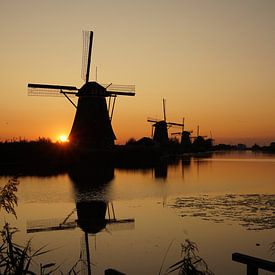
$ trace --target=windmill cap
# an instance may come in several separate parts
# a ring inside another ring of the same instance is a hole
[[[78,96],[91,95],[102,96],[106,96],[106,88],[103,87],[103,86],[98,83],[93,81],[94,82],[88,82],[83,85],[80,89],[78,93]]]

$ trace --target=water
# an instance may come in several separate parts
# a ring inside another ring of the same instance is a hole
[[[40,263],[56,263],[60,265],[59,269],[66,273],[81,256],[85,261],[88,244],[92,266],[92,274],[103,274],[107,268],[113,268],[128,274],[160,274],[165,274],[165,270],[181,258],[181,244],[187,239],[195,242],[199,249],[199,254],[207,263],[209,268],[216,274],[245,274],[246,267],[231,260],[232,253],[238,252],[274,261],[275,253],[272,254],[271,243],[275,241],[275,156],[248,152],[234,153],[218,153],[206,156],[188,157],[173,161],[168,165],[164,164],[156,168],[139,170],[111,169],[102,169],[78,171],[51,177],[21,177],[17,193],[19,201],[16,210],[18,220],[7,214],[1,213],[1,223],[5,219],[20,230],[15,236],[18,243],[24,244],[31,237],[33,251],[46,244],[50,252],[37,259],[33,269],[38,273]],[[106,217],[116,218],[116,222],[103,220],[106,211]],[[0,180],[1,186],[9,179],[2,176]],[[86,270],[83,274],[87,274],[85,263],[77,267]],[[59,224],[63,224],[63,230],[55,230]],[[35,229],[40,232],[26,233]],[[271,274],[263,270],[262,274]],[[94,212],[99,213],[95,217]]]

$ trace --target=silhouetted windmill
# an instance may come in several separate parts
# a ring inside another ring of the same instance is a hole
[[[154,119],[152,118],[148,118],[147,121],[153,123],[152,126],[152,132],[153,140],[157,143],[163,145],[167,144],[169,140],[168,135],[168,128],[169,128],[173,126],[179,127],[183,127],[184,124],[171,122],[167,122],[166,119],[166,103],[164,98],[163,100],[163,120]]]
[[[195,136],[191,136],[190,138],[195,140],[199,138],[200,140],[202,138],[203,139],[207,137],[207,135],[202,135],[204,136],[200,135],[200,127],[198,124],[197,129],[197,135]]]
[[[191,142],[190,135],[193,131],[188,131],[184,130],[185,123],[185,119],[183,117],[182,126],[181,132],[175,132],[170,134],[173,135],[180,135],[181,137],[181,145],[184,145],[185,147],[189,147],[191,146]]]
[[[111,122],[113,114],[116,98],[118,95],[131,96],[135,95],[135,85],[126,85],[100,84],[95,81],[89,81],[91,58],[92,53],[93,31],[85,31],[83,34],[83,48],[82,71],[82,77],[85,82],[85,84],[79,89],[73,86],[68,86],[41,84],[28,84],[29,95],[50,96],[65,96],[73,105],[76,109],[76,113],[70,134],[69,135],[69,141],[73,144],[83,147],[95,149],[107,149],[112,147],[116,138],[112,128]],[[78,101],[77,106],[71,99],[72,95],[74,97],[78,97]],[[109,101],[108,108],[105,97],[109,97]]]

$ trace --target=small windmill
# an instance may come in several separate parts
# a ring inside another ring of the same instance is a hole
[[[167,122],[166,119],[166,102],[164,98],[163,101],[163,120],[156,119],[152,118],[148,118],[147,121],[151,123],[153,123],[152,126],[152,136],[154,141],[159,144],[163,145],[167,144],[169,140],[168,135],[168,128],[169,128],[173,126],[180,127],[184,127],[184,124],[171,122]]]
[[[182,127],[181,132],[175,132],[170,134],[173,135],[180,135],[181,137],[181,144],[185,146],[189,146],[191,145],[190,134],[194,131],[188,131],[184,129],[185,123],[185,118],[183,118],[182,125]]]
[[[48,96],[65,96],[76,109],[76,113],[70,134],[69,135],[69,141],[73,144],[83,147],[95,149],[107,149],[112,147],[116,138],[112,127],[111,122],[113,115],[116,97],[120,95],[127,96],[135,96],[135,85],[128,85],[100,84],[95,81],[89,81],[92,51],[93,33],[92,31],[83,31],[83,48],[82,71],[82,77],[85,83],[80,89],[76,87],[72,86],[40,84],[28,84],[29,95]],[[78,97],[78,101],[77,106],[71,99],[71,97]],[[109,97],[109,103],[107,108],[106,97]]]
[[[204,136],[200,135],[200,127],[198,124],[197,128],[197,132],[196,136],[191,136],[190,138],[194,140],[199,139],[197,138],[202,139],[204,139],[208,136],[206,135],[202,135]]]

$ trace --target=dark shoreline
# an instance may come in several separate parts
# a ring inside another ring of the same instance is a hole
[[[117,145],[111,149],[91,150],[83,149],[71,146],[69,143],[54,143],[46,139],[41,139],[37,141],[24,141],[4,142],[0,143],[0,175],[22,174],[45,175],[51,175],[64,173],[71,169],[75,169],[77,167],[95,170],[99,167],[104,166],[108,167],[136,169],[144,169],[157,166],[163,162],[169,162],[169,159],[182,155],[184,153],[193,153],[201,151],[209,151],[200,149],[196,150],[186,150],[179,144],[168,144],[164,146],[152,145]]]
[[[99,167],[109,167],[131,169],[143,169],[156,167],[164,163],[168,164],[178,158],[196,156],[210,152],[209,157],[215,151],[234,151],[240,149],[236,146],[221,144],[209,147],[192,148],[187,148],[175,143],[168,144],[164,146],[150,145],[118,145],[108,150],[86,150],[70,146],[70,143],[54,143],[46,139],[40,139],[37,141],[26,141],[0,142],[0,175],[36,175],[44,176],[55,175],[65,173],[73,169],[86,169],[95,171]],[[243,148],[242,151],[249,150],[262,153],[275,153],[274,147],[263,147],[255,146],[251,148]]]

